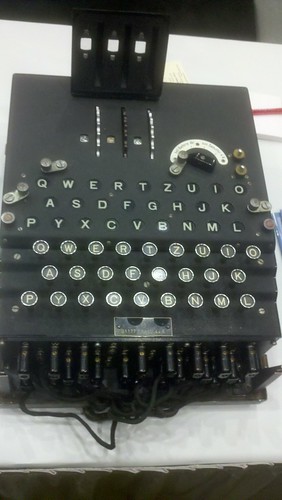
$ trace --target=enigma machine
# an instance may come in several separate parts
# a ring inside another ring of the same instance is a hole
[[[72,78],[17,74],[13,80],[1,217],[1,380],[24,411],[32,415],[70,416],[80,420],[98,442],[110,450],[115,446],[115,429],[118,422],[137,424],[149,416],[166,417],[175,415],[180,408],[190,403],[215,401],[256,402],[266,399],[265,386],[281,373],[281,367],[268,367],[265,352],[280,336],[276,300],[274,223],[267,194],[247,90],[243,88],[196,85],[162,84],[168,32],[167,19],[159,15],[119,14],[90,11],[75,11],[73,29]],[[95,420],[112,419],[111,443],[102,441],[84,419]],[[56,412],[41,411],[29,408],[48,401],[56,406]],[[59,411],[57,407],[79,405],[79,414]]]

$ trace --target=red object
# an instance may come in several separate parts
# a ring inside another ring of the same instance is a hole
[[[267,108],[263,109],[253,109],[252,111],[253,115],[267,115],[278,114],[282,114],[282,108]]]

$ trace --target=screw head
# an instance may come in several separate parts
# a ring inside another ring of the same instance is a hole
[[[6,193],[3,197],[3,201],[6,203],[12,203],[14,202],[16,198],[14,193],[12,192],[8,192],[10,193]]]
[[[247,173],[248,172],[247,167],[241,164],[238,164],[235,168],[235,173],[239,176],[245,176]]]
[[[43,171],[47,171],[50,170],[52,163],[51,159],[47,158],[42,158],[40,162],[41,167]]]
[[[249,203],[250,208],[254,209],[258,209],[260,205],[260,203],[259,199],[255,198],[252,198]]]
[[[25,182],[21,182],[17,184],[17,190],[22,194],[24,194],[28,192],[29,190],[29,185]]]
[[[262,209],[265,210],[270,211],[272,208],[272,206],[270,202],[266,200],[260,202],[262,203],[260,204]]]
[[[239,148],[235,148],[233,152],[233,157],[236,159],[241,159],[245,158],[245,151],[243,149]]]
[[[180,150],[178,154],[178,160],[182,162],[186,162],[188,158],[189,154],[188,151],[184,150]]]
[[[67,166],[67,162],[64,160],[56,160],[54,163],[56,168],[59,169],[65,169]]]
[[[275,222],[272,218],[268,218],[264,220],[263,225],[264,229],[269,230],[274,230],[276,225],[275,226]]]
[[[12,212],[3,212],[3,214],[1,216],[1,221],[5,224],[12,224],[15,220],[15,214]]]

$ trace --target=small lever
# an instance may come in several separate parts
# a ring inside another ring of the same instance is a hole
[[[53,161],[48,158],[42,158],[40,162],[40,164],[42,172],[47,173],[54,173],[62,171],[66,169],[67,167],[67,162],[64,160],[57,160]]]
[[[189,155],[188,151],[182,150],[180,150],[177,157],[176,161],[171,165],[169,169],[170,173],[174,175],[178,175],[181,173],[187,162]]]
[[[29,194],[29,185],[25,182],[19,182],[16,187],[16,190],[14,191],[9,192],[3,195],[3,202],[6,204],[14,204],[26,198]]]
[[[252,213],[259,213],[266,212],[270,212],[272,207],[271,203],[269,201],[265,200],[262,201],[256,198],[252,198],[249,202],[247,206],[248,211]]]

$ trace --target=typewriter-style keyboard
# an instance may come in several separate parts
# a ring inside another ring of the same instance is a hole
[[[65,307],[69,297],[76,300],[77,306],[99,308],[106,306],[117,308],[124,302],[132,310],[134,304],[139,308],[154,307],[158,310],[162,307],[168,309],[179,306],[182,310],[197,309],[205,305],[209,308],[225,309],[230,307],[230,296],[235,306],[249,309],[255,307],[256,299],[249,291],[260,297],[261,293],[253,291],[261,263],[261,250],[255,245],[250,245],[245,249],[245,253],[236,258],[236,248],[230,244],[221,245],[219,254],[212,256],[210,247],[204,243],[197,244],[193,250],[188,252],[181,243],[171,243],[166,251],[158,255],[158,246],[152,242],[144,242],[139,250],[132,251],[131,243],[124,241],[117,242],[114,249],[100,241],[90,241],[85,250],[77,255],[77,244],[72,240],[65,240],[50,252],[50,246],[46,240],[36,240],[32,247],[34,254],[35,278],[31,282],[38,282],[37,291],[25,290],[21,296],[21,304],[27,307],[40,306],[40,298],[48,296],[51,305],[55,307]],[[107,254],[111,251],[111,267]],[[57,285],[64,290],[55,290]],[[105,252],[105,245],[109,247]],[[41,275],[41,280],[36,279]],[[215,267],[210,267],[212,263]]]

